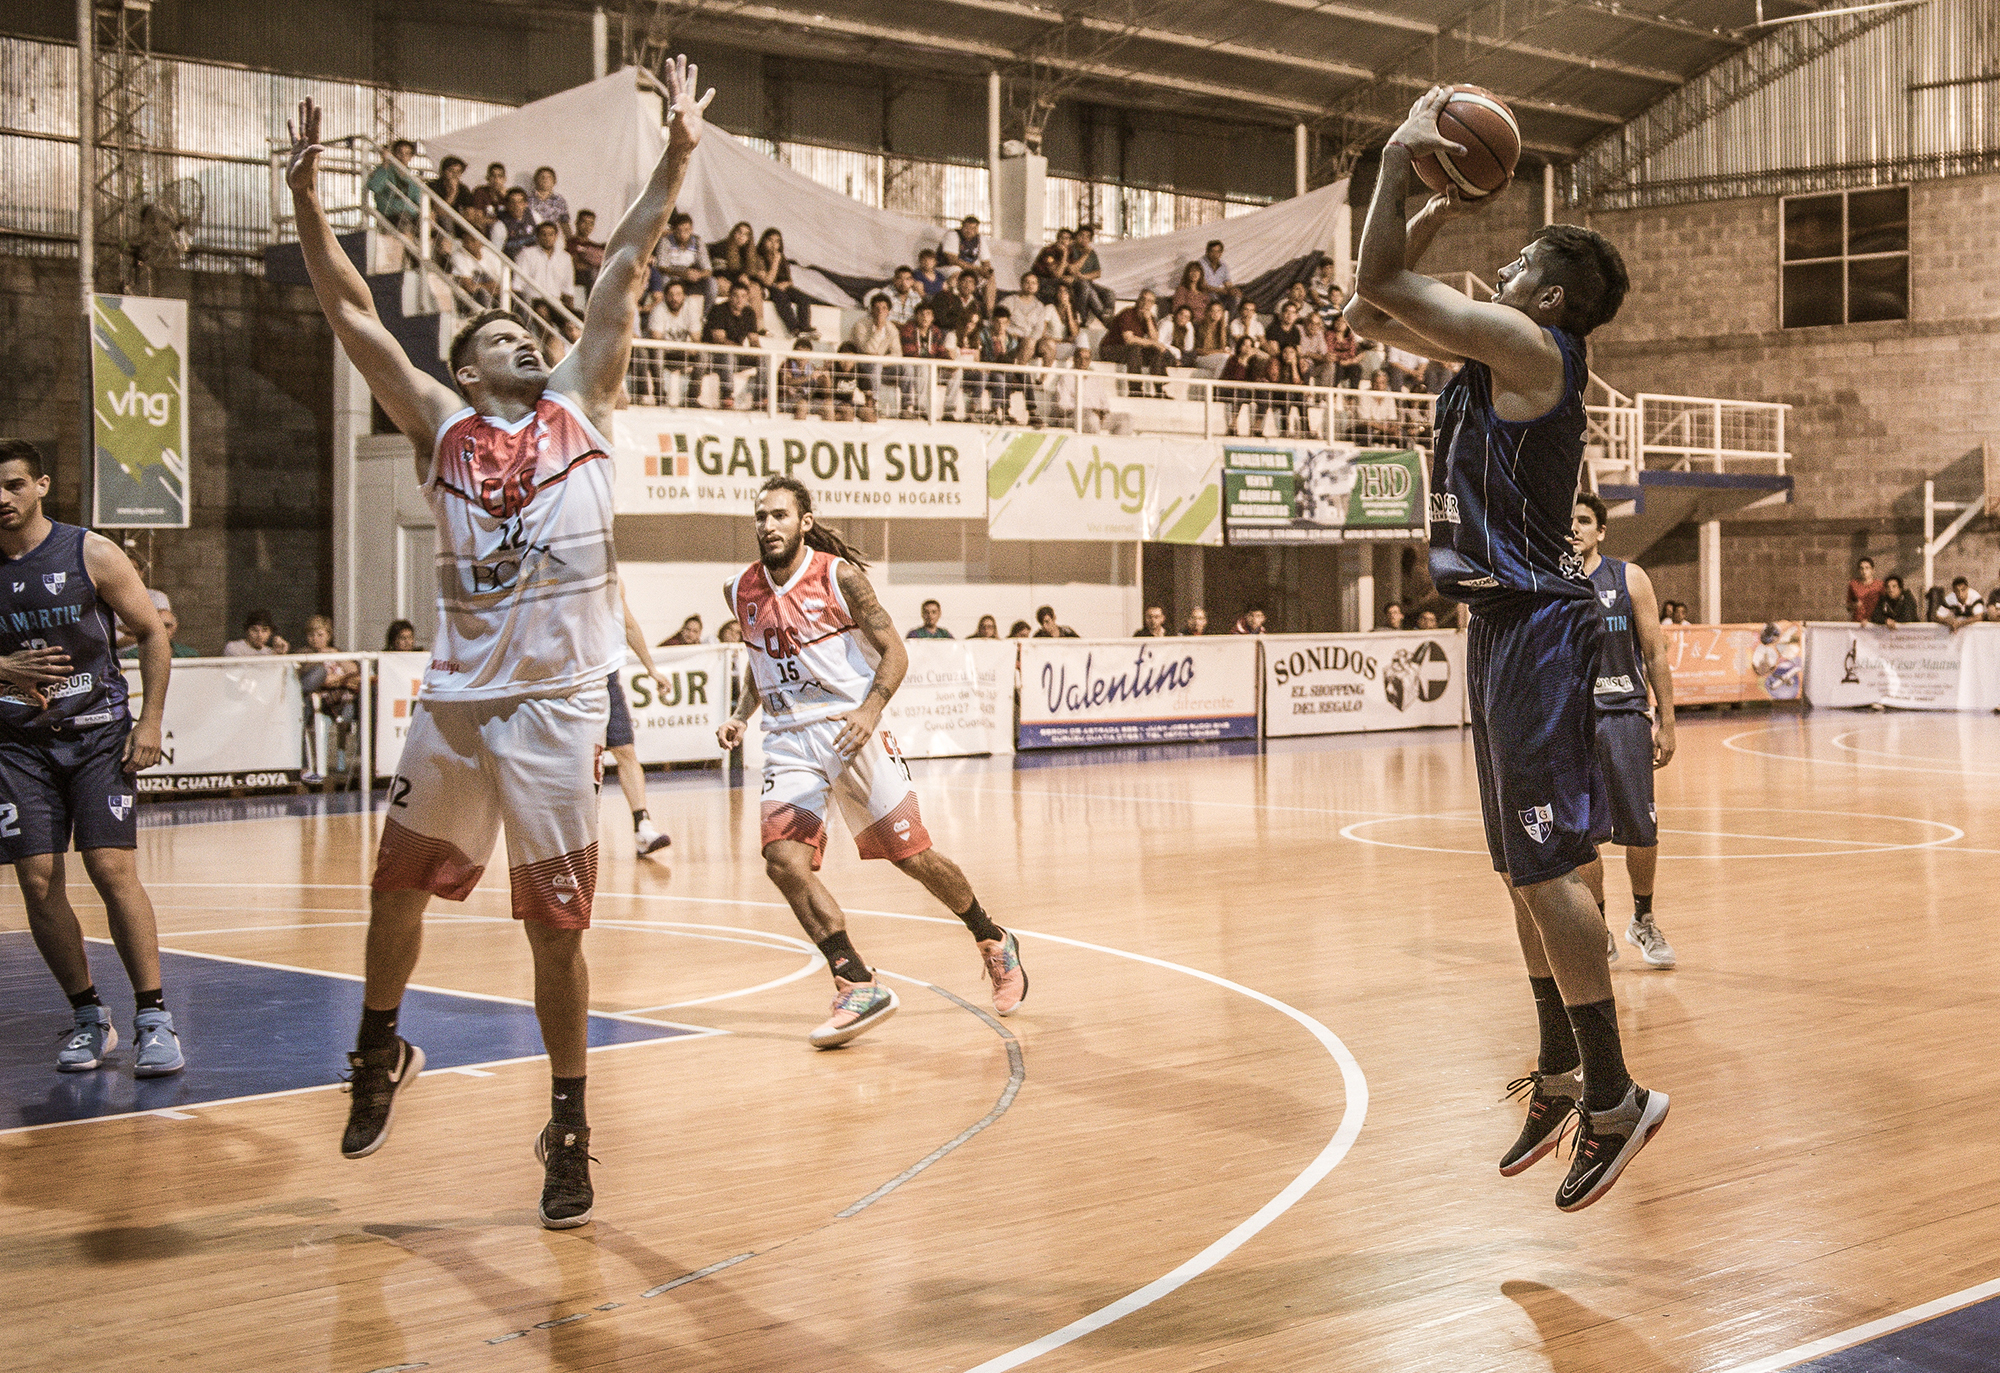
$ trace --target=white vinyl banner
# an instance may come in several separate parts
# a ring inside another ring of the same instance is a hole
[[[720,644],[651,649],[661,680],[656,682],[630,654],[621,677],[634,727],[635,748],[642,764],[693,761],[717,761],[723,757],[714,736],[732,709],[731,682],[741,671],[743,651],[735,646]]]
[[[986,515],[986,436],[974,426],[895,421],[872,423],[779,420],[695,409],[636,407],[616,412],[613,437],[618,453],[615,503],[618,514],[714,514],[749,516],[761,484],[772,476],[794,476],[811,490],[816,513],[831,517],[980,519]]]
[[[1250,636],[1091,641],[1072,639],[1021,640],[1020,749],[1085,745],[1199,741],[1255,737],[1257,730],[1258,679],[1257,640]]]
[[[295,665],[285,660],[183,659],[174,663],[164,720],[162,761],[137,778],[137,790],[150,794],[286,786],[296,780],[303,756],[303,701]],[[141,680],[136,670],[128,675],[132,688],[130,708],[135,717],[143,708]]]
[[[1216,545],[1223,541],[1221,514],[1222,446],[1214,441],[1087,435],[1056,431],[1000,431],[995,435],[987,477],[989,535],[992,539],[1110,541],[1137,540]]]
[[[1455,631],[1311,636],[1299,635],[1267,636],[1264,640],[1265,735],[1275,737],[1460,725],[1465,711],[1465,635]]]
[[[1812,705],[1837,708],[1881,705],[1899,709],[1984,711],[2000,707],[2000,626],[1973,624],[1955,633],[1938,624],[1896,628],[1840,623],[1812,623],[1805,628],[1806,696]]]
[[[412,712],[430,656],[427,652],[394,653],[386,652],[378,656],[375,666],[378,684],[375,707],[375,776],[387,779],[395,774],[407,735]]]
[[[894,735],[904,755],[913,759],[1013,753],[1012,699],[1018,642],[1002,640],[911,640],[906,643],[911,665],[905,679],[883,714],[882,723]]]

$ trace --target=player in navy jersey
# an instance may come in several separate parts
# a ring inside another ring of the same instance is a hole
[[[1555,1201],[1569,1212],[1600,1200],[1665,1118],[1669,1098],[1634,1084],[1623,1062],[1601,916],[1580,871],[1596,858],[1591,836],[1594,662],[1603,629],[1593,587],[1569,538],[1585,431],[1586,335],[1615,316],[1629,283],[1620,255],[1600,234],[1573,226],[1546,227],[1504,268],[1491,301],[1476,301],[1413,269],[1445,220],[1501,198],[1437,197],[1407,226],[1404,217],[1414,157],[1463,150],[1438,134],[1437,117],[1450,93],[1437,87],[1420,99],[1384,150],[1361,248],[1349,321],[1358,334],[1462,367],[1438,399],[1429,503],[1430,571],[1439,590],[1471,609],[1467,667],[1472,733],[1487,840],[1496,869],[1505,875],[1541,1026],[1538,1068],[1513,1086],[1529,1096],[1528,1121],[1500,1168],[1509,1177],[1551,1153],[1572,1111],[1581,1118],[1575,1154]]]
[[[137,572],[118,545],[85,529],[50,521],[41,510],[50,485],[38,450],[21,439],[0,439],[0,860],[14,865],[36,945],[72,1006],[74,1021],[58,1052],[57,1070],[78,1073],[101,1067],[117,1044],[117,1034],[93,984],[80,922],[67,900],[63,857],[73,840],[91,882],[105,903],[110,933],[136,993],[133,1073],[148,1078],[179,1072],[185,1061],[162,995],[155,913],[137,874],[135,773],[159,761],[171,655],[169,637]],[[136,635],[144,692],[143,712],[136,724],[129,715],[127,685],[117,659],[115,615]]]
[[[1606,505],[1595,493],[1580,492],[1573,510],[1573,543],[1596,589],[1605,627],[1594,678],[1595,744],[1599,775],[1593,787],[1592,840],[1622,845],[1636,908],[1625,933],[1650,967],[1671,968],[1677,963],[1674,951],[1654,922],[1652,903],[1659,844],[1652,772],[1667,765],[1676,750],[1672,682],[1651,581],[1641,567],[1599,554],[1607,523]],[[1599,859],[1583,869],[1602,916],[1605,909],[1603,864]],[[1617,961],[1616,945],[1607,928],[1608,959]],[[1657,718],[1648,712],[1657,701]]]

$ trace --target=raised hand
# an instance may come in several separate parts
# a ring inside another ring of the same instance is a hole
[[[1391,144],[1406,147],[1413,159],[1428,153],[1445,152],[1462,156],[1467,152],[1466,148],[1443,137],[1437,126],[1437,118],[1450,98],[1451,90],[1445,86],[1434,86],[1414,103],[1406,120],[1391,138]]]
[[[716,94],[712,87],[697,100],[693,94],[698,85],[698,66],[689,63],[684,55],[677,55],[667,70],[667,82],[670,98],[669,143],[691,150],[698,144],[705,128],[704,111]]]
[[[295,194],[315,189],[319,155],[325,151],[320,139],[322,111],[312,99],[301,100],[296,121],[287,120],[287,128],[292,144],[286,175],[286,184]]]

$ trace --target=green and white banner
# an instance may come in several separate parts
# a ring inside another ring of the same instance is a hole
[[[1421,455],[1411,450],[1365,450],[1349,444],[1273,443],[1225,443],[1223,482],[1224,525],[1230,544],[1290,544],[1413,539],[1425,535],[1425,476]]]
[[[89,523],[102,528],[184,528],[189,526],[188,416],[186,402],[187,304],[179,300],[99,295],[93,297],[91,352],[95,477]]]
[[[1221,544],[1222,538],[1220,487],[1221,449],[1213,441],[1079,434],[1057,431],[1000,430],[989,439],[987,479],[989,537],[998,540],[1156,541],[1185,544]]]

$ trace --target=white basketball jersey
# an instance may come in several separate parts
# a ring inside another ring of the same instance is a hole
[[[880,655],[860,635],[838,585],[837,570],[843,560],[820,550],[812,550],[788,584],[776,585],[762,562],[754,563],[725,586],[725,596],[741,626],[754,680],[764,708],[766,730],[790,729],[852,710],[862,704],[874,681]]]
[[[421,694],[427,699],[469,701],[561,694],[604,679],[623,663],[623,613],[612,541],[613,499],[612,447],[568,397],[546,390],[531,414],[512,425],[467,409],[450,418],[440,434],[425,492],[436,519],[439,623]]]

